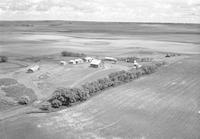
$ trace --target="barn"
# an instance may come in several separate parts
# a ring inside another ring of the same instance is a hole
[[[90,64],[90,67],[96,68],[103,67],[103,63],[102,60],[95,59],[94,58]]]
[[[91,57],[85,57],[84,60],[86,62],[90,62],[94,59]]]
[[[110,61],[114,63],[118,62],[117,61],[117,59],[112,57],[106,57],[105,56],[104,61]]]
[[[79,59],[76,59],[74,60],[76,64],[84,63],[83,59],[77,58]]]
[[[133,67],[136,68],[136,69],[141,67],[142,66],[135,61],[137,60],[134,60]]]
[[[75,60],[71,60],[70,59],[69,64],[76,64],[76,61]]]
[[[39,65],[34,65],[30,67],[29,67],[27,71],[28,73],[32,73],[39,70],[40,69]]]
[[[60,61],[60,65],[66,65],[66,61]]]

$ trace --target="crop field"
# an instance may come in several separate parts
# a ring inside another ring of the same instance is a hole
[[[63,50],[74,51],[79,51],[84,52],[88,54],[99,55],[104,55],[120,56],[129,55],[146,52],[153,53],[157,51],[186,53],[189,54],[199,54],[199,25],[169,24],[140,24],[134,23],[130,24],[126,23],[122,24],[118,23],[109,23],[105,24],[97,23],[87,23],[75,22],[72,24],[69,22],[64,22],[60,21],[59,23],[51,22],[18,22],[14,23],[10,22],[1,22],[0,25],[1,38],[0,39],[0,53],[5,53],[9,55],[28,56],[34,56],[52,54]],[[25,24],[30,24],[33,26],[22,26]]]

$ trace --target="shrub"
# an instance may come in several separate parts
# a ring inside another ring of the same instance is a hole
[[[66,92],[65,95],[65,99],[66,105],[64,106],[72,105],[70,104],[74,103],[79,99],[76,93],[76,89],[74,88],[73,88],[68,91],[70,92]]]
[[[180,56],[180,54],[172,53],[167,53],[165,57],[171,57]]]
[[[122,61],[123,61],[127,62],[132,63],[136,60],[140,59],[136,57],[123,57],[125,58],[120,58],[117,60]]]
[[[83,88],[84,87],[81,87],[76,89],[76,94],[77,98],[76,101],[84,101],[88,99],[90,97],[89,92],[88,90]]]
[[[7,62],[8,58],[9,57],[4,56],[0,56],[0,63]]]
[[[58,107],[62,106],[62,102],[57,99],[54,99],[51,103],[52,107],[55,108],[60,108]]]
[[[139,61],[142,62],[152,62],[153,58],[145,57],[147,58],[140,58]]]
[[[40,107],[41,110],[46,110],[47,111],[51,109],[51,103],[47,101],[43,103],[42,103]]]
[[[67,51],[63,51],[62,53],[61,51],[61,55],[65,57],[85,57],[86,55],[82,53],[76,53]]]
[[[30,103],[31,101],[30,97],[25,95],[21,97],[20,98],[18,102],[18,103],[22,105],[26,105]]]
[[[144,67],[143,65],[141,69],[144,71],[142,74],[149,74],[155,72],[156,68],[157,68],[156,65],[152,65],[148,66],[149,65],[144,65]]]
[[[134,57],[123,57],[125,58],[120,58],[117,60],[126,62],[130,63],[134,63],[135,60],[141,62],[152,62],[153,58],[146,57],[142,58]]]

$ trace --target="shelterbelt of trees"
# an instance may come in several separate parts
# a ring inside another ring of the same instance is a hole
[[[59,88],[56,90],[54,92],[51,98],[43,105],[42,105],[41,109],[46,110],[48,110],[50,108],[59,108],[64,106],[68,107],[76,103],[85,101],[92,96],[103,91],[112,87],[115,87],[119,85],[127,83],[144,75],[147,75],[153,73],[157,70],[157,68],[167,63],[163,62],[152,62],[151,64],[145,65],[138,69],[131,69],[126,71],[124,70],[116,72],[114,72],[110,74],[106,77],[104,78],[98,79],[95,81],[87,83],[84,84],[79,87],[71,88]]]
[[[142,58],[134,57],[135,56],[131,57],[126,57],[118,58],[119,61],[123,61],[131,63],[134,63],[135,60],[139,62],[152,62],[153,60],[153,58],[146,57]]]
[[[88,56],[86,54],[82,53],[78,53],[67,51],[62,51],[61,54],[63,57],[83,57]]]

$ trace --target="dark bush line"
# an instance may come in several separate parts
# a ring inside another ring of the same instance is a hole
[[[107,76],[107,77],[99,79],[95,81],[88,83],[86,83],[79,87],[73,88],[59,88],[56,90],[54,92],[52,96],[48,101],[51,105],[51,107],[56,108],[58,108],[62,106],[66,106],[68,107],[75,103],[84,101],[88,99],[89,97],[94,95],[109,88],[113,87],[126,83],[130,82],[135,79],[139,78],[140,76],[150,74],[156,71],[157,68],[165,64],[164,62],[158,62],[151,64],[142,66],[140,69],[133,69],[126,71],[125,70],[112,73]],[[44,106],[45,109],[48,107]]]
[[[146,57],[142,58],[132,57],[125,57],[123,58],[118,58],[119,61],[122,61],[130,63],[134,63],[135,60],[139,62],[152,62],[153,58]]]
[[[67,51],[63,51],[62,53],[61,51],[61,55],[65,57],[85,57],[86,55],[82,53],[76,53]]]
[[[168,53],[168,55],[167,53],[165,57],[171,57],[180,56],[180,54],[172,53]]]
[[[31,101],[32,101],[30,97],[26,95],[22,96],[21,96],[18,101],[19,104],[24,105],[29,105],[27,104],[31,103]]]
[[[0,56],[0,63],[7,62],[8,61],[8,57],[4,56]]]

